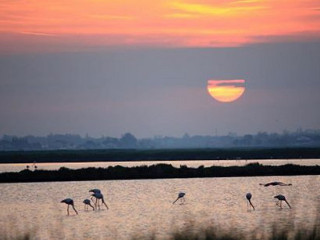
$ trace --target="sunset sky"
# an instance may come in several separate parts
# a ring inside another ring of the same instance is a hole
[[[180,136],[185,133],[207,135],[218,131],[221,135],[236,131],[240,134],[270,131],[294,130],[298,128],[320,128],[320,112],[316,110],[320,102],[320,5],[318,0],[279,1],[271,0],[241,0],[237,1],[217,0],[159,0],[155,1],[145,0],[110,1],[104,0],[1,0],[0,8],[0,134],[35,135],[45,135],[49,133],[71,133],[118,136],[128,131],[139,137],[151,137],[155,135]],[[219,103],[208,94],[207,81],[215,79],[244,79],[246,89],[242,97],[231,103]]]
[[[223,0],[195,0],[191,1],[181,0],[159,0],[155,1],[143,0],[110,1],[104,0],[46,0],[42,1],[34,0],[2,0],[0,4],[0,12],[1,50],[10,52],[17,51],[49,51],[66,50],[70,47],[77,50],[82,47],[121,46],[198,47],[219,47],[240,46],[253,43],[280,41],[293,41],[318,39],[320,26],[320,6],[317,0],[303,0],[298,1],[286,0],[279,1],[273,0],[241,0],[237,1]]]

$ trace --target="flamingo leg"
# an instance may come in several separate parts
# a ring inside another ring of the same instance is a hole
[[[255,209],[255,208],[252,203],[250,199],[249,201],[249,202],[252,207],[254,211]]]
[[[172,203],[174,204],[177,200],[178,202],[179,197]]]
[[[69,215],[69,206],[71,205],[68,205],[67,208],[67,215]]]
[[[94,212],[94,208],[90,203],[90,206],[93,210]]]
[[[92,198],[91,199],[94,204],[95,208],[96,206],[96,204],[97,198],[95,202],[92,196]]]
[[[75,211],[78,216],[78,213],[73,204],[72,206],[73,210]]]
[[[102,199],[102,203],[106,206],[107,209],[109,209],[107,205],[104,200],[105,199]]]
[[[291,210],[291,207],[289,203],[285,200],[285,201]]]
[[[100,208],[100,202],[98,198],[97,200],[97,206],[99,210]]]

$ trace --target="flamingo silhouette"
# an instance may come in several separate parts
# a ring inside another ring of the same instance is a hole
[[[285,196],[280,194],[281,195],[277,195],[273,197],[279,200],[277,201],[276,205],[278,205],[281,209],[282,207],[282,201],[285,201],[291,210],[291,207],[287,200],[286,200]]]
[[[251,193],[247,193],[246,196],[247,201],[248,199],[247,205],[248,207],[248,201],[251,206],[252,206],[253,210],[255,210],[255,208],[252,203],[251,201],[252,195]]]
[[[109,209],[106,203],[105,203],[103,194],[101,193],[95,192],[97,193],[93,193],[91,196],[96,198],[95,206],[99,208],[100,210],[99,200],[101,200],[104,205],[105,205],[107,209]]]
[[[86,205],[83,206],[85,206],[85,210],[88,210],[88,206],[90,206],[94,211],[94,207],[91,205],[91,201],[88,199],[86,199],[82,202]]]
[[[63,200],[62,199],[61,203],[66,203],[68,205],[67,210],[67,215],[69,215],[69,209],[70,205],[71,205],[73,209],[76,213],[78,216],[78,213],[74,206],[74,202],[71,198],[67,198]]]
[[[173,202],[173,204],[177,201],[178,201],[179,198],[181,202],[183,202],[181,201],[185,202],[185,197],[184,199],[185,193],[183,192],[179,192],[177,199]]]
[[[89,192],[96,193],[100,194],[101,192],[101,190],[99,189],[93,189],[89,190]],[[92,202],[94,197],[92,194],[91,197]]]
[[[281,182],[274,181],[276,182],[271,182],[264,184],[260,183],[259,185],[266,186],[264,187],[273,186],[290,186],[293,184],[288,184]]]
[[[101,190],[99,189],[92,189],[88,191],[90,192],[97,193],[101,193]]]

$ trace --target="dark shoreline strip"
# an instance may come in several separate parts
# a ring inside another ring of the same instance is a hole
[[[288,164],[280,166],[267,166],[257,163],[253,163],[245,166],[237,166],[225,167],[217,166],[207,167],[201,166],[197,168],[193,168],[182,165],[179,169],[169,164],[160,164],[148,166],[130,167],[125,167],[119,166],[104,168],[85,168],[73,170],[63,167],[58,170],[34,170],[36,171],[25,170],[18,172],[10,172],[0,173],[0,182],[3,183],[26,182],[38,182],[61,181],[79,181],[102,180],[119,180],[142,179],[153,179],[176,178],[194,178],[217,177],[235,177],[258,176],[282,176],[305,175],[320,175],[320,166],[303,166],[291,164]]]
[[[152,150],[134,149],[121,149],[75,150],[58,150],[36,151],[0,151],[0,163],[28,163],[36,161],[37,162],[84,162],[107,161],[139,161],[166,160],[170,161],[179,160],[214,160],[237,159],[316,159],[320,158],[320,147],[299,147],[277,148],[258,148],[219,148],[197,149],[156,149]]]

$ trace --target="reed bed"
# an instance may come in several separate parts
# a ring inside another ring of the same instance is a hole
[[[141,236],[137,234],[129,240],[320,240],[320,230],[319,225],[313,225],[310,229],[302,228],[291,230],[293,229],[282,229],[280,230],[275,227],[273,227],[272,233],[268,235],[261,234],[258,229],[249,235],[245,235],[237,230],[232,229],[226,230],[211,226],[212,227],[198,228],[192,227],[189,226],[179,230],[175,230],[168,235],[165,239],[157,237],[157,235],[153,233],[147,236]],[[36,231],[29,231],[31,232],[17,233],[12,233],[4,232],[0,233],[0,240],[36,240],[40,238],[37,235]],[[110,240],[108,237],[106,240]],[[83,239],[88,239],[84,237]]]

